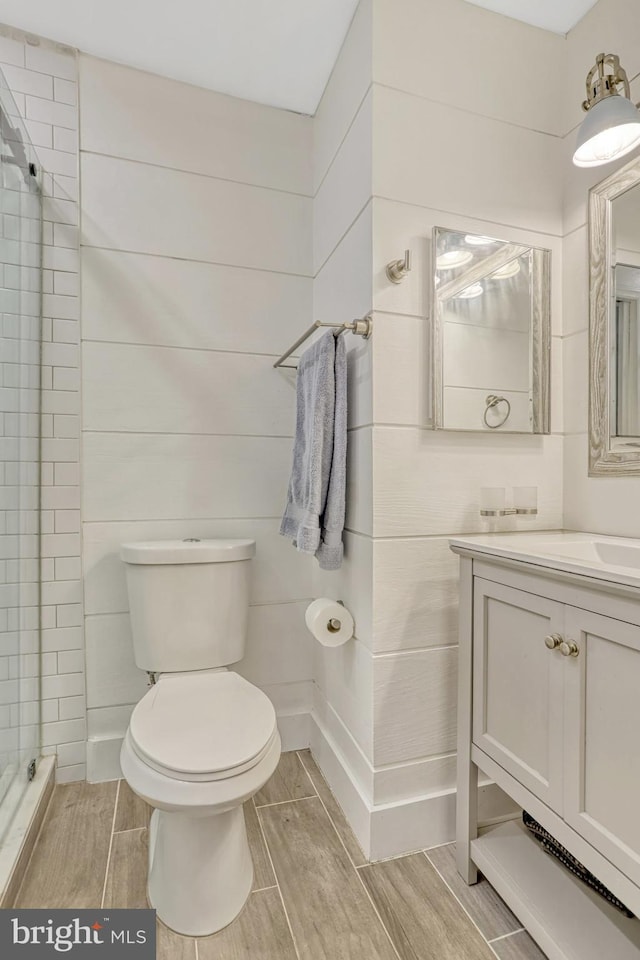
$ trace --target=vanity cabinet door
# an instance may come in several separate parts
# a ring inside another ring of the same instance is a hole
[[[562,640],[564,612],[562,604],[500,584],[474,577],[473,675],[473,739],[475,744],[534,794],[557,811],[562,812],[562,770],[563,674],[564,658],[557,648],[549,649],[545,641],[550,636]]]
[[[635,884],[640,884],[640,627],[566,606],[566,637],[577,645],[578,656],[561,657],[565,662],[565,781],[564,816],[567,823],[620,868]]]

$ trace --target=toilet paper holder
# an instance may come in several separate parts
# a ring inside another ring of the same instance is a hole
[[[330,618],[327,624],[327,629],[332,633],[336,633],[340,631],[342,627],[342,621],[336,618]],[[337,603],[344,607],[345,605],[342,600],[336,600]]]
[[[305,625],[314,638],[322,645],[328,647],[341,646],[354,636],[354,622],[353,617],[343,601],[333,599],[326,597],[319,597],[310,603],[305,612]]]

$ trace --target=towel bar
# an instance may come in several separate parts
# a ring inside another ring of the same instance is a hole
[[[305,332],[273,365],[274,368],[282,367],[292,369],[297,369],[296,364],[288,364],[284,363],[298,348],[302,343],[318,329],[324,327],[337,329],[339,335],[348,331],[365,339],[369,339],[372,334],[372,319],[371,315],[364,316],[366,317],[342,323],[332,323],[319,321],[315,321]]]

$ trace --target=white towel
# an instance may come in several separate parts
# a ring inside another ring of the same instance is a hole
[[[342,536],[345,516],[347,423],[347,392],[346,349],[343,338],[329,331],[311,346],[299,360],[297,378],[296,430],[293,452],[293,462],[285,511],[280,530],[281,535],[291,538],[299,551],[315,555],[322,569],[332,570],[341,567],[343,552]]]

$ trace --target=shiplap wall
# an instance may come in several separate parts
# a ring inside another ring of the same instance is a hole
[[[350,485],[345,567],[339,574],[319,579],[319,591],[344,599],[356,616],[356,639],[339,650],[316,651],[313,747],[368,854],[379,858],[451,838],[453,828],[455,764],[457,632],[457,561],[448,549],[448,535],[482,530],[478,495],[481,485],[538,485],[540,513],[522,529],[558,527],[562,523],[561,296],[562,213],[561,122],[549,75],[532,81],[540,62],[561,64],[563,39],[455,0],[444,7],[435,0],[362,0],[315,120],[314,153],[321,184],[314,204],[316,269],[313,308],[357,315],[374,306],[374,338],[367,344],[351,344]],[[551,248],[553,256],[553,433],[549,438],[435,433],[426,429],[429,385],[428,345],[430,237],[435,225]],[[412,273],[397,287],[387,280],[384,267],[409,247],[415,256]],[[488,794],[486,812],[494,813],[501,798]],[[505,56],[510,80],[504,83]]]
[[[0,65],[37,154],[43,192],[43,275],[41,460],[42,491],[40,576],[42,580],[42,741],[44,754],[58,753],[58,781],[81,779],[85,776],[86,719],[80,533],[79,449],[80,397],[79,370],[78,223],[78,139],[77,64],[76,51],[0,26]],[[37,623],[26,609],[23,616],[21,701],[23,723],[31,723],[35,715],[32,701],[39,697],[35,652]],[[37,557],[29,551],[19,574],[27,580],[22,589],[23,599],[38,576]],[[14,432],[36,438],[39,426],[23,417]],[[4,364],[5,386],[13,387],[9,365]]]
[[[83,512],[90,779],[117,775],[119,746],[134,704],[146,690],[146,677],[133,662],[124,568],[118,556],[119,544],[130,540],[194,537],[255,537],[248,654],[237,669],[268,692],[276,706],[286,747],[307,744],[313,670],[311,640],[304,627],[304,610],[312,595],[312,560],[302,557],[277,533],[289,475],[295,409],[294,374],[271,369],[274,360],[312,320],[311,119],[203,90],[82,55],[80,59],[81,112],[83,352]]]
[[[373,738],[372,659],[368,646],[371,627],[372,554],[369,539],[361,530],[371,521],[372,502],[371,424],[372,420],[371,343],[345,333],[348,356],[348,440],[347,507],[344,563],[340,572],[315,571],[315,596],[327,595],[343,601],[355,618],[355,638],[339,648],[325,648],[314,644],[314,703],[311,746],[366,851],[369,845],[369,816],[366,808],[372,787]],[[338,322],[365,316],[372,308],[372,105],[371,90],[373,5],[370,0],[361,0],[314,119],[313,155],[314,173],[314,319]]]
[[[394,776],[380,779],[375,801],[432,794],[453,787],[455,774],[457,639],[457,564],[448,547],[447,536],[486,530],[478,511],[480,486],[537,485],[540,509],[535,521],[508,521],[510,529],[558,528],[562,523],[562,429],[560,395],[562,222],[561,127],[549,63],[562,67],[563,38],[456,0],[444,5],[434,0],[376,0],[374,9],[373,110],[373,262],[376,335],[373,344],[373,516],[370,530],[374,560],[373,701],[374,767],[394,769]],[[433,432],[425,429],[429,374],[426,345],[430,310],[430,237],[434,225],[551,248],[553,349],[552,435],[543,437]],[[403,285],[388,284],[383,267],[409,246],[414,251],[414,269]],[[441,830],[450,830],[453,804],[442,815]],[[426,817],[416,816],[416,838]]]

